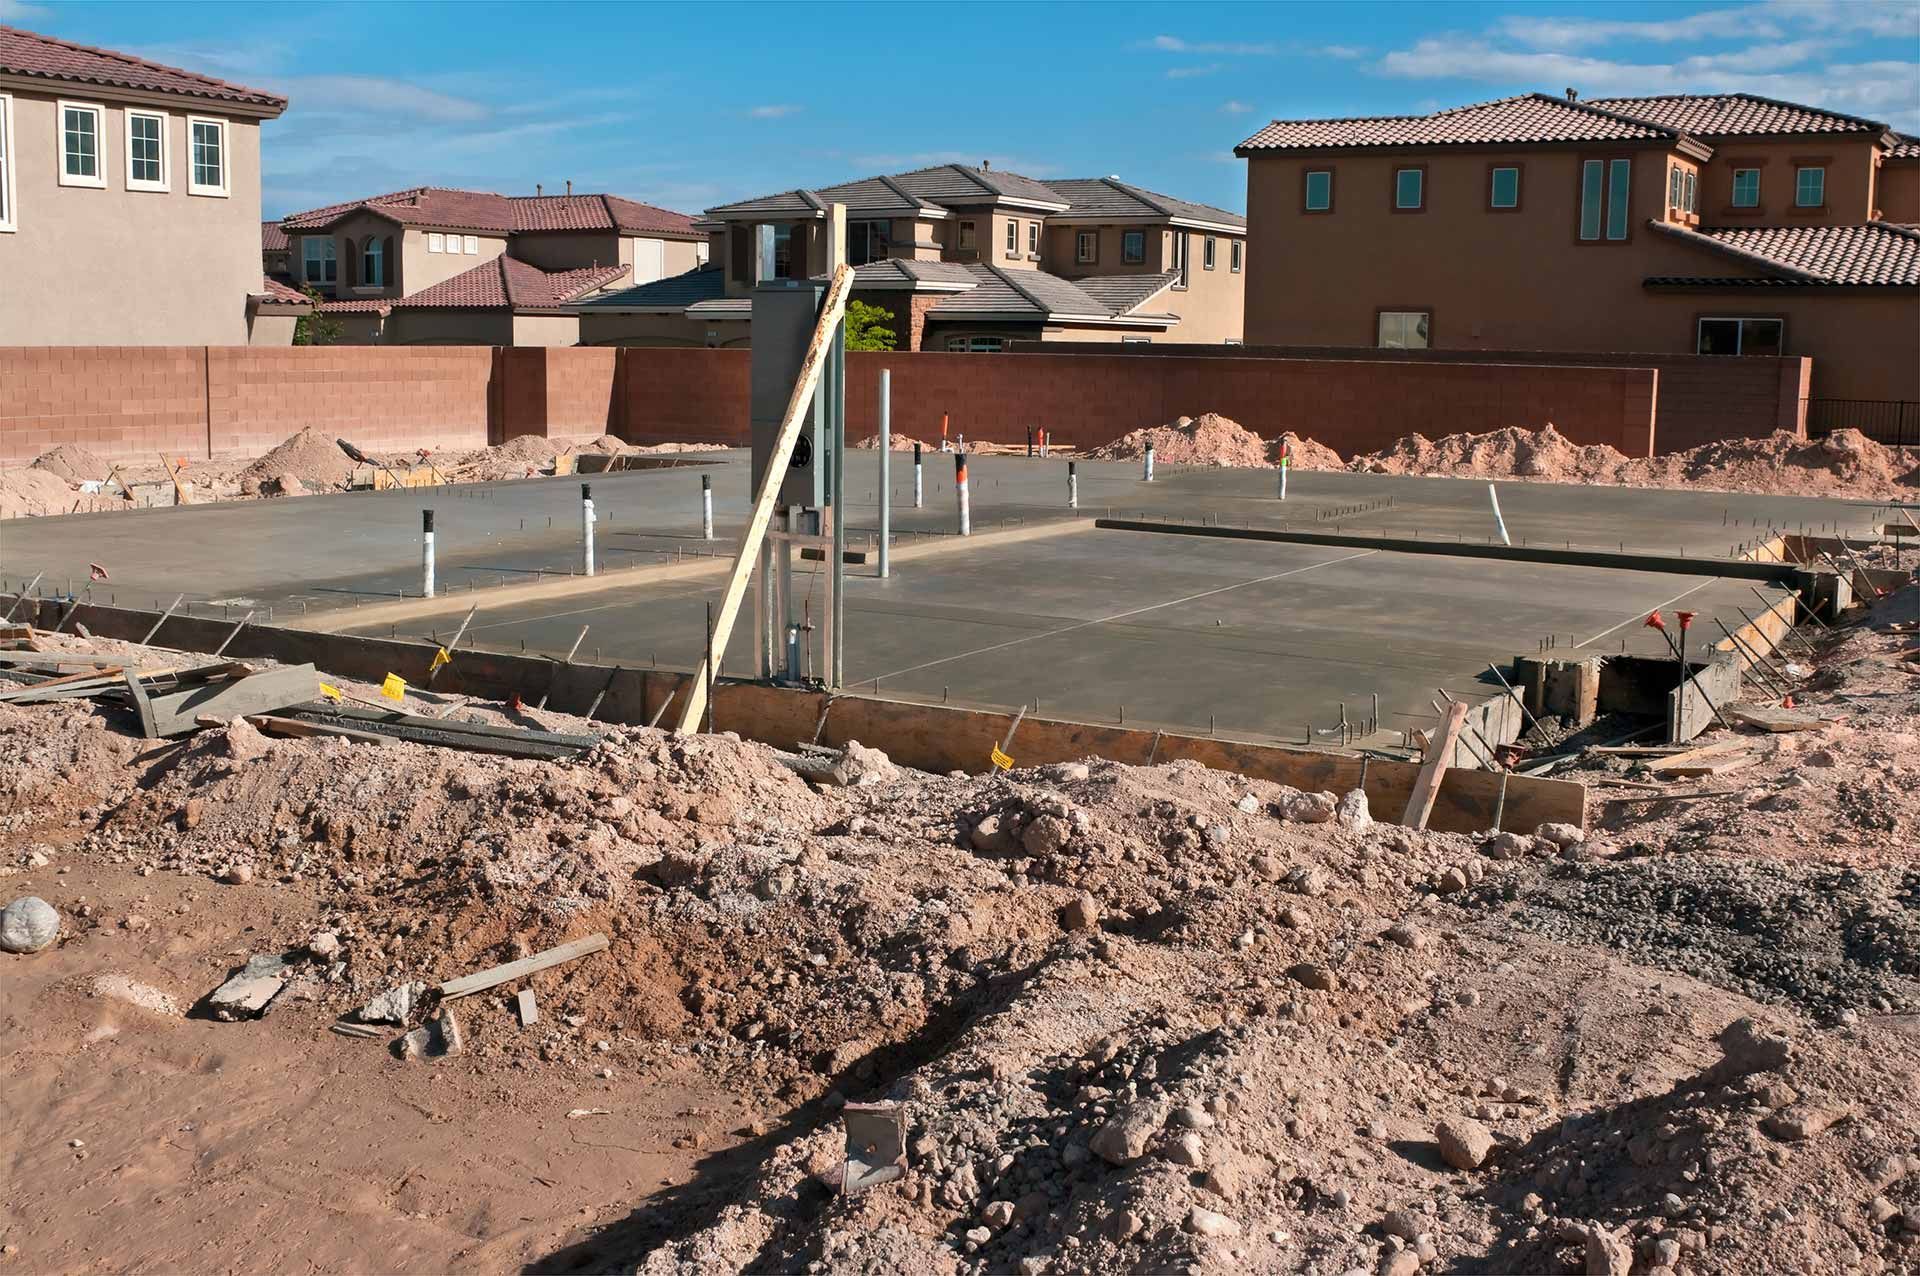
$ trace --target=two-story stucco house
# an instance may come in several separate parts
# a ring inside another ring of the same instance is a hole
[[[246,344],[262,308],[285,310],[284,297],[267,303],[260,253],[260,123],[283,113],[285,98],[123,54],[0,26],[0,345]],[[291,334],[289,322],[261,325],[262,340]]]
[[[1593,352],[1808,355],[1815,402],[1897,404],[1920,400],[1920,233],[1903,224],[1920,217],[1920,147],[1872,119],[1744,94],[1604,99],[1531,94],[1419,116],[1274,121],[1235,148],[1248,162],[1248,207],[1255,250],[1247,302],[1247,339],[1251,344]]]
[[[583,344],[739,346],[750,341],[751,289],[759,279],[818,275],[825,270],[828,208],[837,203],[847,207],[849,261],[856,269],[854,297],[890,311],[901,350],[996,352],[1015,339],[1132,342],[1228,342],[1241,338],[1246,221],[1237,214],[1150,191],[1112,177],[1042,181],[990,168],[951,164],[815,189],[799,189],[707,209],[712,263],[706,270],[605,294],[578,305]]]
[[[621,282],[654,280],[693,269],[706,259],[707,236],[685,215],[612,195],[572,193],[509,197],[492,192],[421,187],[300,212],[281,219],[293,280],[327,297],[319,309],[342,326],[343,341],[407,344],[573,345],[578,341],[578,320],[565,306]]]

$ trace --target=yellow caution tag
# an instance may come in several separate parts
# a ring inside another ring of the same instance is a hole
[[[990,757],[993,766],[1001,770],[1010,770],[1014,764],[1014,759],[1003,751],[996,745],[992,750]]]
[[[318,685],[323,696],[337,702],[343,698],[343,693],[336,687],[322,682]]]
[[[380,690],[382,695],[397,702],[403,701],[407,685],[397,674],[389,673],[385,678]]]
[[[451,656],[443,646],[437,650],[430,664],[430,672],[444,665],[451,663]]]

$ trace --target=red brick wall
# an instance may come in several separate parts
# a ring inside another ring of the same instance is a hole
[[[1658,450],[1665,454],[1719,439],[1765,436],[1779,429],[1805,437],[1805,400],[1810,392],[1814,359],[1798,356],[1733,358],[1671,353],[1603,353],[1540,351],[1409,350],[1308,346],[1178,347],[1164,345],[1127,346],[1128,356],[1175,358],[1338,359],[1399,363],[1546,364],[1561,366],[1627,366],[1653,368],[1660,372]],[[1113,353],[1113,346],[1098,344],[1026,343],[1017,348],[1019,353]],[[1479,432],[1482,427],[1462,424],[1455,429]]]
[[[1031,426],[1045,426],[1062,445],[1095,447],[1133,429],[1207,411],[1221,412],[1268,438],[1291,428],[1348,454],[1380,448],[1408,433],[1440,434],[1516,425],[1536,428],[1550,420],[1575,443],[1606,443],[1634,456],[1651,454],[1657,375],[1649,369],[1433,364],[1382,364],[1340,360],[1143,359],[1117,354],[991,356],[936,353],[855,353],[848,357],[848,433],[855,440],[875,433],[878,371],[892,369],[892,429],[930,443],[938,438],[941,413],[951,413],[953,434],[987,442],[1022,443]],[[620,351],[625,364],[624,437],[640,442],[676,439],[738,443],[748,440],[748,351],[629,347]]]
[[[109,459],[153,459],[160,451],[176,457],[205,457],[207,441],[203,347],[0,347],[0,465],[22,465],[60,443],[75,443]]]
[[[214,347],[209,350],[212,455],[258,455],[307,425],[316,427],[368,449],[389,450],[422,447],[436,450],[480,447],[487,443],[492,352],[489,347]]]

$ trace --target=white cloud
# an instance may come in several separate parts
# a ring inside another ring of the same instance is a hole
[[[1279,52],[1278,46],[1271,43],[1225,42],[1215,41],[1190,41],[1172,35],[1157,35],[1147,42],[1147,46],[1162,51],[1205,55],[1270,56]]]
[[[0,0],[0,22],[11,22],[35,19],[49,15],[50,11],[46,6],[26,2],[26,0]]]
[[[784,118],[800,112],[803,108],[799,105],[789,104],[773,104],[753,107],[747,113],[751,119],[775,119]]]
[[[1535,48],[1572,49],[1623,40],[1667,43],[1715,38],[1777,38],[1782,32],[1757,7],[1737,10],[1713,10],[1671,19],[1640,21],[1582,18],[1511,16],[1498,23],[1498,31]]]
[[[1220,109],[1223,113],[1234,114],[1243,114],[1251,112],[1254,108],[1250,104],[1237,100],[1230,100],[1222,105]]]
[[[1319,52],[1325,56],[1346,60],[1353,60],[1366,56],[1367,49],[1357,46],[1335,44],[1322,47]]]
[[[1176,79],[1198,78],[1214,74],[1225,68],[1222,63],[1215,63],[1172,68],[1165,72],[1167,78]]]
[[[305,111],[372,113],[434,123],[470,123],[489,119],[494,111],[480,102],[440,92],[410,82],[374,76],[342,74],[292,77],[279,79],[275,89],[286,94],[292,104]]]

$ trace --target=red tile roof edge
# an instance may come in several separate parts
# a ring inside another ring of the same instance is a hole
[[[7,65],[0,60],[0,72],[61,82],[89,84],[266,107],[277,115],[289,105],[286,97],[114,50],[81,44],[16,27],[0,25],[0,41],[9,36],[103,60],[134,66],[157,74],[148,76],[145,84],[127,77],[111,78],[77,69],[68,72]],[[171,86],[164,83],[165,77],[175,77],[187,83]]]

